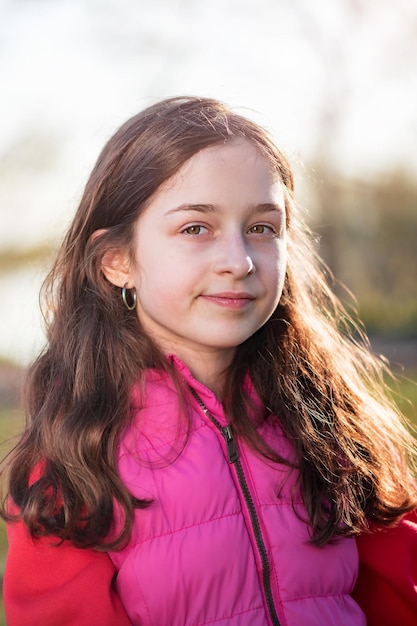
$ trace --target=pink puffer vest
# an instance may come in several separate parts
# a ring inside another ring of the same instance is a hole
[[[309,528],[303,521],[305,511],[300,498],[290,501],[296,477],[294,471],[259,458],[242,442],[236,443],[225,421],[221,405],[210,391],[194,379],[186,367],[173,357],[179,371],[191,388],[190,401],[191,429],[187,440],[186,420],[179,419],[181,407],[174,385],[165,374],[149,371],[144,392],[134,391],[132,406],[136,416],[122,443],[119,464],[121,475],[135,496],[154,501],[148,509],[136,511],[132,538],[127,548],[110,554],[118,572],[116,587],[133,625],[144,626],[273,626],[364,626],[366,621],[362,611],[350,596],[357,576],[358,560],[355,540],[349,539],[320,549],[309,544]],[[291,450],[278,425],[269,419],[260,428],[262,436],[285,458],[290,458]]]

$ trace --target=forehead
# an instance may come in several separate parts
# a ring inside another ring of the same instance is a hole
[[[222,193],[227,189],[238,191],[238,186],[243,193],[273,193],[283,195],[283,185],[275,164],[250,142],[243,139],[236,139],[226,143],[216,145],[203,149],[194,155],[169,179],[164,182],[158,190],[156,194],[164,194],[182,191],[190,193],[215,195],[217,190]]]

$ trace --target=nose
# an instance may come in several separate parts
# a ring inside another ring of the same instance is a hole
[[[255,267],[253,259],[249,249],[242,235],[232,235],[234,236],[225,237],[219,242],[216,254],[215,268],[218,273],[228,273],[237,278],[243,278],[255,272]]]

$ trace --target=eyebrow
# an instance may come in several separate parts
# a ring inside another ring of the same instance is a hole
[[[210,204],[182,204],[167,211],[164,215],[166,216],[184,211],[193,211],[205,214],[212,213],[218,213],[222,210],[218,206]],[[263,203],[250,206],[250,213],[260,213],[277,212],[284,213],[284,207],[276,203]]]

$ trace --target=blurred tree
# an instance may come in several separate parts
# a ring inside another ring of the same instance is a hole
[[[351,180],[339,178],[332,180],[338,205],[332,208],[337,215],[332,227],[332,254],[328,255],[328,232],[327,216],[314,220],[312,226],[321,237],[324,244],[321,251],[336,277],[352,291],[359,302],[360,314],[370,332],[408,336],[417,336],[417,182],[405,172],[396,171],[374,180]],[[335,255],[337,259],[337,266],[333,265]]]
[[[389,89],[394,91],[397,77],[407,72],[414,66],[417,53],[417,29],[416,14],[404,0],[399,0],[398,10],[402,13],[401,27],[390,31],[389,44],[375,51],[368,48],[364,24],[373,18],[377,27],[381,12],[388,16],[390,0],[344,0],[335,7],[329,4],[329,15],[324,19],[307,0],[298,0],[291,5],[297,13],[303,33],[321,62],[323,81],[317,88],[321,90],[316,132],[316,155],[307,168],[313,171],[314,180],[310,180],[309,205],[313,206],[312,228],[320,235],[321,251],[337,280],[345,284],[355,295],[359,303],[360,314],[370,332],[417,335],[417,183],[405,171],[395,171],[376,179],[350,180],[341,170],[339,152],[342,146],[347,116],[353,99],[360,95],[365,103],[377,81],[385,81]],[[371,71],[361,88],[351,62],[354,53],[361,50],[363,62]]]

